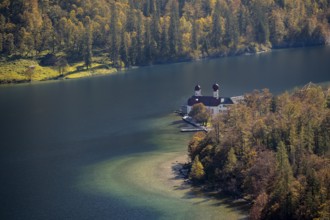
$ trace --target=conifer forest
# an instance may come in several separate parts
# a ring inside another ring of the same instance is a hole
[[[40,59],[42,65],[53,65],[50,55],[63,58],[69,63],[83,60],[87,67],[91,65],[94,56],[100,56],[107,60],[115,67],[122,67],[189,60],[201,58],[231,55],[246,53],[253,53],[273,48],[314,45],[320,45],[328,43],[330,39],[329,28],[330,17],[329,0],[156,0],[38,0],[0,0],[0,51],[2,59],[33,58]],[[47,59],[42,60],[47,55]]]

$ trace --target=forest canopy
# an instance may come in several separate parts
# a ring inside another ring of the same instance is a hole
[[[250,219],[328,219],[330,215],[330,88],[324,90],[319,86],[309,85],[301,89],[297,90],[291,94],[285,93],[279,96],[273,96],[268,90],[258,91],[245,95],[245,99],[242,103],[231,106],[228,112],[220,114],[214,118],[212,123],[213,129],[208,133],[196,133],[189,144],[188,149],[191,164],[190,179],[196,183],[201,183],[213,189],[246,199],[251,202]]]
[[[0,53],[5,57],[41,57],[47,54],[61,54],[70,62],[78,60],[84,61],[87,67],[91,65],[93,56],[105,56],[115,66],[145,65],[155,63],[193,59],[202,57],[255,52],[269,48],[325,44],[330,40],[329,29],[330,13],[328,0],[200,0],[75,0],[0,0]]]

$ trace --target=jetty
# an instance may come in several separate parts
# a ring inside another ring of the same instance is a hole
[[[242,94],[241,96],[237,96],[231,97],[231,101],[232,100],[234,104],[236,104],[240,103],[244,101],[244,97]]]
[[[192,132],[203,131],[208,132],[210,129],[206,127],[201,125],[198,123],[194,121],[192,117],[186,115],[182,117],[182,120],[195,127],[191,128],[183,128],[182,127],[181,132]]]
[[[205,129],[199,128],[181,128],[180,131],[183,132],[192,132],[205,131]]]

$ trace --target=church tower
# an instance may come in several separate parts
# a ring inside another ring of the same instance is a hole
[[[212,86],[213,90],[213,97],[216,97],[214,98],[219,99],[219,85],[216,83]]]
[[[195,96],[202,96],[201,91],[201,86],[200,85],[196,85],[195,88]]]

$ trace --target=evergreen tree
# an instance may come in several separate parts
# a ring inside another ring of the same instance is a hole
[[[86,68],[89,69],[92,65],[92,53],[93,37],[93,33],[91,25],[91,22],[89,17],[87,17],[86,20],[87,20],[86,22],[87,24],[86,25],[85,38],[85,42],[84,59]]]
[[[197,28],[196,19],[193,19],[192,26],[192,35],[191,40],[192,38],[191,43],[191,47],[193,50],[197,50],[198,48],[198,43]]]
[[[136,39],[137,47],[137,61],[136,59],[137,64],[142,64],[144,60],[144,55],[143,46],[144,37],[143,30],[144,24],[142,14],[141,12],[137,12],[137,22],[138,20],[137,33]]]
[[[10,33],[8,34],[6,34],[5,37],[4,50],[8,55],[12,55],[13,54],[15,49],[14,40],[14,35]]]
[[[232,43],[234,46],[235,48],[238,44],[239,36],[239,29],[237,17],[233,12],[232,10],[228,10],[227,13],[226,18],[227,16],[226,23],[226,40],[229,47],[230,45],[228,44]]]
[[[259,43],[263,43],[264,44],[268,42],[269,40],[270,33],[269,30],[269,26],[267,21],[259,21],[259,22],[256,29],[257,30],[257,34],[256,38]]]
[[[0,13],[0,33],[4,33],[6,24],[6,20],[5,16]]]
[[[161,41],[161,47],[160,49],[161,55],[163,59],[168,57],[169,53],[168,36],[168,34],[166,22],[165,21],[162,28]]]
[[[3,36],[1,32],[0,35],[0,54],[3,50]]]
[[[43,0],[39,3],[41,4],[40,9],[41,7],[42,14],[47,14],[49,12],[50,8],[50,6],[49,2],[50,4],[49,0]]]
[[[242,3],[240,6],[240,8],[238,14],[239,33],[244,36],[245,36],[248,22],[246,21],[249,19],[246,8],[245,7]]]
[[[126,30],[127,32],[131,32],[135,31],[136,27],[136,18],[133,6],[133,3],[130,3],[128,13],[127,11],[126,20]]]
[[[145,22],[145,30],[144,45],[144,52],[145,62],[149,64],[151,63],[152,59],[152,48],[150,28],[150,24],[148,20]]]
[[[288,158],[288,156],[286,148],[283,142],[279,142],[277,149],[276,158],[276,168],[277,174],[278,176],[274,186],[274,192],[273,196],[274,202],[279,204],[280,207],[279,212],[280,210],[279,217],[282,219],[290,219],[292,213],[290,213],[289,207],[291,206],[290,201],[290,186],[293,178],[292,171]]]
[[[54,30],[53,31],[53,26],[51,21],[47,15],[45,15],[43,20],[43,24],[42,26],[40,39],[41,43],[41,51],[46,50],[50,50],[52,47],[52,41],[53,41],[52,37]]]
[[[159,5],[158,1],[151,1],[153,2],[152,6],[152,10],[151,29],[151,42],[152,54],[153,56],[157,56],[159,52],[161,44],[161,35],[160,16]]]
[[[113,3],[112,5],[111,16],[111,20],[110,25],[111,23],[110,34],[110,57],[114,64],[117,65],[118,60],[119,56],[119,45],[118,30],[118,17],[116,3]]]
[[[214,11],[212,17],[212,46],[215,48],[219,48],[221,45],[222,34],[221,19],[221,9],[220,0],[217,0]]]
[[[178,55],[179,43],[180,45],[179,27],[180,22],[179,19],[179,8],[177,0],[173,0],[171,5],[170,18],[169,31],[168,29],[169,35],[169,40],[168,38],[169,46],[169,52],[172,57],[174,57]]]
[[[144,11],[144,16],[149,17],[150,16],[151,6],[151,0],[145,0],[144,6],[144,10],[143,13]]]
[[[296,149],[298,145],[298,136],[296,130],[296,126],[293,124],[292,123],[290,128],[289,135],[289,158],[291,162],[292,163],[294,167],[296,164]]]
[[[123,61],[126,67],[130,65],[129,57],[128,46],[128,38],[126,34],[125,33],[127,32],[122,31],[121,40],[122,38],[120,48],[120,57],[122,61],[122,63]]]
[[[136,65],[137,63],[138,57],[137,46],[138,48],[137,39],[136,37],[132,37],[131,41],[132,41],[131,45],[129,49],[129,55],[130,65]]]
[[[280,7],[285,8],[286,6],[286,0],[276,0],[277,3]]]
[[[255,21],[256,39],[258,43],[264,44],[268,42],[270,36],[268,16],[265,11],[266,9],[265,5],[258,1],[254,3],[255,17]]]

